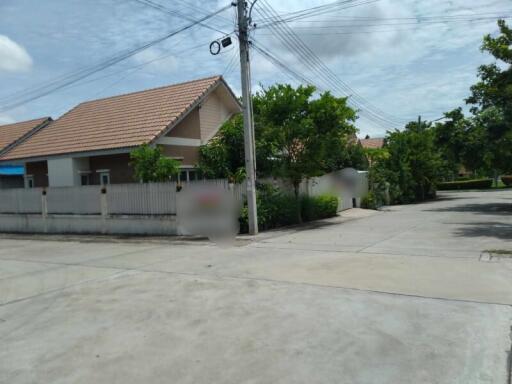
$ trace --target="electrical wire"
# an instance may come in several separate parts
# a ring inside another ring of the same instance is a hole
[[[355,2],[359,0],[346,0],[342,1],[338,1],[320,6],[305,9],[288,13],[275,16],[267,16],[255,21],[257,25],[262,27],[303,19],[303,18],[321,15],[333,12],[335,10],[342,10],[375,3],[379,2],[381,0],[367,0]]]
[[[188,15],[179,11],[170,9],[162,5],[151,0],[132,0],[158,10],[162,12],[188,20],[193,22],[195,19]],[[200,25],[211,30],[218,32],[222,34],[226,34],[225,32],[219,29],[207,24],[201,22]]]
[[[216,15],[230,8],[231,4],[222,8],[188,24],[163,36],[148,42],[135,48],[125,51],[91,67],[81,69],[36,87],[18,92],[6,97],[2,98],[0,102],[5,102],[0,107],[0,113],[20,106],[48,95],[90,76],[137,54],[178,34],[190,29],[198,24],[202,24],[207,20]]]
[[[319,67],[322,69],[316,73],[334,88],[339,90],[346,95],[351,96],[351,103],[361,110],[368,114],[373,118],[379,120],[383,123],[392,125],[397,124],[397,121],[392,121],[382,117],[382,111],[375,112],[365,105],[367,102],[345,83],[338,78],[305,44],[287,25],[277,25],[272,29],[283,38],[283,31],[285,39],[283,41],[287,46],[293,50],[295,48],[297,52],[301,53],[303,60],[304,58],[311,68],[315,68]],[[274,13],[275,17],[279,17],[275,11],[271,10]],[[270,8],[265,1],[263,5]],[[267,17],[270,13],[266,13]]]
[[[289,50],[294,53],[298,60],[308,69],[315,73],[314,77],[321,80],[331,88],[344,95],[349,97],[349,103],[360,111],[368,119],[379,125],[388,128],[403,124],[406,120],[397,119],[386,114],[373,106],[366,100],[345,83],[324,64],[318,57],[286,24],[277,23],[270,26],[274,33]],[[269,18],[278,19],[279,15],[267,5],[267,1],[263,0],[259,7],[257,7],[257,12],[264,17]]]

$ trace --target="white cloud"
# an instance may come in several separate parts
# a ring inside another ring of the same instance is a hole
[[[23,72],[27,71],[31,69],[33,63],[32,59],[26,50],[21,46],[12,40],[8,37],[4,35],[0,35],[0,71],[19,72]]]
[[[157,48],[150,48],[138,54],[133,58],[136,63],[143,65],[148,69],[154,71],[165,73],[172,73],[176,71],[179,67],[179,61],[177,57],[169,53],[167,53]]]
[[[8,115],[4,114],[0,114],[0,125],[9,124],[14,122],[14,119],[12,118]]]

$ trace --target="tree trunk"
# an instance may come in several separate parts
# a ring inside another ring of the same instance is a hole
[[[299,193],[300,182],[294,181],[293,180],[294,194],[296,199],[298,210],[297,214],[299,223],[302,223],[302,219],[301,204]]]

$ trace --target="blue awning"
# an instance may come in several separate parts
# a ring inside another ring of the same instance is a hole
[[[12,165],[0,165],[0,175],[6,176],[23,176],[24,174],[24,166]]]

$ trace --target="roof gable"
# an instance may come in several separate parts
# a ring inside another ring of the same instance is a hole
[[[72,109],[54,122],[5,154],[0,160],[9,160],[60,155],[82,152],[88,152],[135,147],[145,143],[150,143],[179,121],[194,107],[214,88],[220,83],[226,85],[221,76],[207,78],[153,89],[97,100],[85,102]]]

